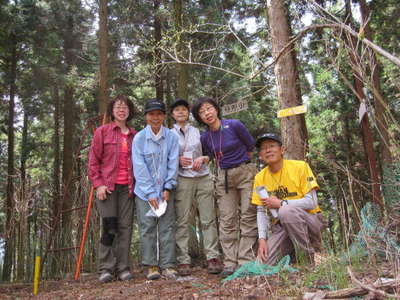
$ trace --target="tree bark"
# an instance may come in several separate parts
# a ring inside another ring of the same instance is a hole
[[[368,114],[365,114],[361,122],[361,130],[364,147],[367,158],[371,180],[372,190],[372,194],[373,202],[377,203],[382,209],[383,207],[382,197],[380,189],[380,181],[378,173],[378,168],[376,156],[373,143],[374,144],[372,131],[370,127],[369,119]],[[350,58],[352,67],[354,84],[354,90],[355,90],[357,99],[361,102],[365,100],[365,95],[363,89],[363,83],[361,80],[363,74],[360,73],[357,67],[358,63],[356,55],[353,51],[357,51],[355,46],[356,42],[353,38],[349,38],[344,41],[348,44]],[[351,8],[351,4],[349,0],[346,0],[346,14],[348,22],[350,22],[352,15]]]
[[[63,168],[62,172],[63,182],[63,193],[61,209],[66,212],[62,214],[61,222],[62,228],[62,244],[68,246],[72,243],[69,238],[71,234],[70,226],[71,224],[71,210],[74,200],[74,186],[72,182],[75,163],[74,161],[75,141],[75,117],[76,113],[74,97],[74,87],[70,82],[66,82],[64,89],[64,99],[63,112],[64,122],[63,151]],[[74,19],[70,15],[67,19],[66,28],[64,34],[63,46],[65,60],[68,72],[70,72],[76,64],[76,38],[74,32]]]
[[[274,69],[276,80],[278,94],[278,98],[280,109],[297,106],[302,104],[301,93],[299,82],[299,78],[296,63],[296,54],[293,45],[286,48],[284,54],[280,56],[275,65]],[[286,148],[286,157],[292,159],[297,159],[304,160],[307,149],[308,137],[304,114],[292,116],[281,119],[281,131],[283,142]],[[267,0],[267,11],[268,21],[271,32],[271,38],[273,54],[275,60],[289,42],[291,31],[287,11],[284,0]]]
[[[14,235],[13,233],[14,229],[12,225],[14,206],[14,181],[15,173],[14,164],[15,136],[14,132],[15,106],[16,82],[17,70],[17,42],[15,34],[11,34],[10,39],[12,47],[11,49],[9,77],[9,101],[8,124],[8,152],[7,183],[6,198],[4,210],[6,214],[5,233],[4,258],[2,280],[5,281],[10,281],[11,277],[13,262],[14,240]]]
[[[99,13],[99,52],[100,68],[99,91],[99,114],[105,114],[109,96],[108,89],[108,21],[107,0],[100,0]]]
[[[17,259],[17,281],[24,281],[25,271],[25,248],[26,226],[28,210],[28,203],[29,199],[27,199],[26,194],[26,162],[28,155],[29,150],[27,145],[28,135],[28,115],[25,108],[24,109],[23,124],[21,144],[20,173],[20,178],[21,182],[19,194],[19,200],[23,207],[24,208],[20,209],[18,221],[18,236]]]
[[[387,102],[383,95],[380,83],[380,79],[381,67],[379,62],[374,52],[371,50],[371,59],[372,85],[372,89],[374,97],[375,114],[378,131],[379,141],[380,139],[379,148],[380,158],[382,166],[392,161],[392,155],[390,149],[390,141],[387,121],[385,115],[385,111],[387,110],[388,106]],[[359,0],[362,21],[364,28],[366,38],[372,41],[373,39],[373,34],[372,30],[370,26],[367,22],[370,15],[370,10],[368,5],[365,0]]]
[[[57,226],[56,223],[60,220],[59,211],[61,207],[60,177],[61,164],[60,159],[60,116],[60,100],[58,84],[56,80],[54,80],[53,85],[51,92],[53,100],[54,106],[53,121],[54,126],[53,131],[54,156],[53,169],[53,180],[52,209],[52,213],[51,217],[53,226]],[[50,274],[56,274],[57,265],[58,253],[55,253],[50,261]],[[54,244],[54,248],[59,248],[59,241],[56,237]]]
[[[174,8],[174,18],[175,32],[177,39],[177,52],[179,57],[184,56],[184,49],[183,18],[183,0],[173,0]],[[188,65],[177,63],[176,68],[177,85],[176,94],[177,98],[188,99],[188,79],[189,81]]]
[[[155,75],[155,80],[156,98],[161,101],[164,101],[164,96],[163,81],[161,60],[162,58],[161,50],[159,49],[159,45],[161,41],[162,36],[161,21],[159,13],[160,4],[160,0],[153,0],[154,16],[154,53]]]

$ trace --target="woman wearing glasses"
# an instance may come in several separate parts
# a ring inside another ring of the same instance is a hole
[[[134,105],[126,96],[120,95],[108,103],[106,115],[113,121],[100,127],[95,131],[90,150],[88,172],[89,178],[96,190],[96,206],[101,217],[103,228],[99,248],[99,270],[100,274],[99,281],[105,283],[112,280],[115,272],[119,280],[129,280],[133,278],[129,263],[129,253],[131,241],[133,217],[133,198],[132,198],[134,182],[131,158],[131,145],[136,131],[130,128],[127,123],[134,117]]]
[[[251,161],[251,155],[255,145],[255,141],[246,128],[239,120],[229,119],[221,119],[221,110],[216,101],[210,98],[199,98],[193,106],[192,113],[195,119],[201,124],[206,126],[207,130],[200,138],[206,155],[215,159],[218,171],[216,184],[217,200],[219,212],[219,218],[220,240],[224,256],[224,268],[221,275],[225,277],[231,275],[237,267],[255,258],[253,249],[255,245],[257,237],[256,208],[251,202],[253,180],[256,173],[256,167]]]

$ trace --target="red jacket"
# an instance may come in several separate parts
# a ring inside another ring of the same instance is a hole
[[[89,154],[88,173],[89,178],[95,188],[104,185],[110,190],[113,191],[115,187],[115,183],[119,169],[119,156],[121,144],[120,137],[120,128],[116,123],[112,122],[107,124],[103,125],[96,129],[91,145]],[[136,133],[135,129],[129,129],[128,142],[128,159],[129,189],[131,194],[133,194],[134,183],[134,179],[131,158],[131,149],[133,138]]]

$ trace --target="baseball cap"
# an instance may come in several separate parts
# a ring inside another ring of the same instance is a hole
[[[282,146],[282,141],[279,135],[274,133],[265,133],[263,134],[257,138],[256,145],[257,148],[259,148],[262,142],[263,141],[268,139],[273,140],[277,142]]]
[[[176,107],[181,105],[186,107],[189,111],[189,104],[186,100],[178,98],[179,99],[176,99],[174,103],[171,105],[170,109],[171,113]]]
[[[155,110],[159,110],[163,112],[163,113],[167,113],[166,112],[165,104],[161,101],[157,99],[151,99],[147,101],[144,108],[144,112],[145,114],[151,111]]]

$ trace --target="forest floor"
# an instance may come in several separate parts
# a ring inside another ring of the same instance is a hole
[[[205,268],[193,267],[191,276],[179,277],[175,280],[163,278],[155,281],[147,281],[143,272],[137,271],[133,280],[125,282],[115,281],[105,284],[99,284],[96,274],[83,274],[78,281],[71,280],[41,281],[39,292],[38,296],[33,296],[31,284],[0,284],[0,299],[14,300],[27,299],[59,300],[63,299],[90,300],[138,299],[142,300],[153,299],[236,299],[245,299],[249,300],[266,299],[303,299],[303,295],[307,292],[313,292],[337,284],[340,276],[346,277],[351,287],[351,281],[346,274],[336,270],[332,270],[330,275],[322,274],[310,267],[301,266],[299,272],[289,273],[285,272],[267,277],[263,276],[246,277],[225,282],[217,275],[208,275]],[[378,267],[381,271],[377,273],[377,266],[365,265],[357,267],[356,277],[371,283],[382,275],[389,276],[393,267],[389,264],[383,264]]]

